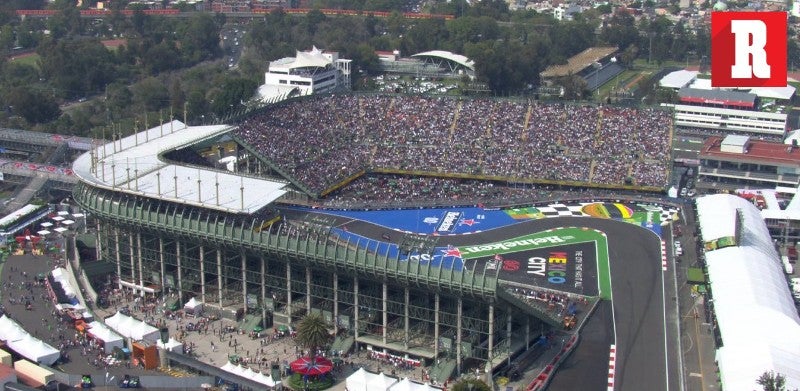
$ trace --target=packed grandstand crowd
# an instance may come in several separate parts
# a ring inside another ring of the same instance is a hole
[[[491,177],[512,182],[536,179],[548,181],[566,181],[610,187],[628,184],[637,186],[663,188],[667,182],[669,158],[669,139],[672,121],[671,113],[662,110],[555,104],[541,104],[525,101],[489,99],[457,99],[444,97],[371,95],[332,95],[287,102],[245,120],[234,132],[235,136],[254,148],[288,176],[319,193],[365,171],[383,171],[466,175],[481,179]]]

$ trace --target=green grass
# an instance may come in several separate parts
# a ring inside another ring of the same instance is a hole
[[[332,387],[334,382],[331,376],[325,376],[322,380],[316,379],[310,380],[306,388],[303,380],[303,376],[297,373],[295,373],[288,379],[288,383],[292,390],[307,390],[311,391],[324,390]]]
[[[40,57],[37,53],[32,55],[18,58],[11,60],[11,62],[20,63],[18,64],[28,65],[38,69],[38,61]]]

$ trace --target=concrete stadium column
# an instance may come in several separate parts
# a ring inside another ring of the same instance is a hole
[[[288,323],[291,324],[292,304],[291,280],[291,263],[287,262],[286,274],[287,288],[287,296],[286,315],[288,319]]]
[[[508,350],[507,349],[508,365],[512,364],[511,363],[511,359],[512,337],[512,316],[510,312],[509,313],[507,317],[507,329],[506,338]]]
[[[134,238],[132,234],[128,233],[127,235],[129,240],[129,252],[131,272],[130,281],[132,284],[136,284],[137,281],[136,276],[136,272],[137,268],[135,264],[135,258],[136,260],[135,253],[134,242]]]
[[[526,350],[530,350],[530,339],[531,341],[530,334],[530,316],[526,316],[525,337],[525,346]]]
[[[262,255],[260,258],[260,282],[261,298],[262,320],[262,325],[266,328],[267,315],[266,302],[266,260]]]
[[[166,292],[166,282],[167,280],[165,275],[166,271],[165,265],[164,244],[163,240],[160,236],[158,240],[159,252],[160,271],[161,277],[160,275],[161,282],[162,292]]]
[[[410,316],[409,312],[410,298],[410,290],[406,287],[404,290],[404,348],[408,350],[409,344],[410,333],[409,335],[410,328]]]
[[[246,255],[245,251],[241,251],[241,271],[242,285],[243,303],[244,313],[246,314],[248,309],[247,294],[248,296],[247,282]]]
[[[204,246],[200,245],[199,248],[200,277],[201,293],[201,302],[206,303],[206,293],[205,278],[204,255]]]
[[[354,330],[354,337],[356,352],[358,353],[359,323],[359,283],[357,275],[354,279],[354,318],[353,322]]]
[[[217,260],[217,274],[218,296],[218,304],[221,312],[223,308],[223,278],[224,278],[222,266],[222,251],[218,248],[216,252]]]
[[[311,292],[312,274],[310,266],[306,266],[306,308],[307,314],[311,314],[311,307],[312,303],[311,296]]]
[[[144,287],[143,269],[142,252],[142,244],[141,233],[137,233],[137,256],[138,266],[139,280],[139,284],[142,288],[141,295],[143,297],[145,296]]]
[[[488,332],[488,340],[487,363],[487,368],[490,368],[492,363],[494,343],[494,304],[490,304],[488,310],[489,327]],[[491,384],[490,382],[486,384]]]
[[[121,280],[122,280],[121,269],[120,241],[119,229],[115,227],[114,231],[115,239],[115,252],[117,267],[118,285],[118,289],[122,289]]]
[[[339,318],[338,295],[338,273],[333,272],[333,316],[334,336],[338,335]]]
[[[179,241],[176,241],[176,252],[177,274],[178,296],[179,302],[179,306],[182,306],[184,302],[183,297],[182,271],[182,264],[181,245]]]
[[[382,285],[382,314],[383,312],[382,319],[382,341],[384,345],[387,343],[388,315],[388,285],[384,282]]]
[[[439,354],[439,326],[440,318],[439,320],[440,310],[440,298],[439,293],[435,293],[434,310],[434,364],[435,364]]]
[[[73,253],[72,255],[76,265],[77,265],[77,268],[80,268],[81,261],[80,256],[77,245],[77,232],[75,232],[71,237]]]
[[[463,299],[459,297],[457,301],[457,326],[456,341],[455,345],[456,349],[456,355],[457,375],[460,375],[462,372],[462,327],[463,305]]]
[[[95,231],[96,237],[96,259],[99,260],[103,259],[102,256],[102,251],[103,245],[102,247],[101,232],[101,226],[99,220],[98,220],[96,224],[96,233]]]

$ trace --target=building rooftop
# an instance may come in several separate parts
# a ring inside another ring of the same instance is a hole
[[[711,90],[697,89],[696,88],[684,87],[679,90],[678,95],[681,102],[720,105],[730,106],[751,108],[755,107],[756,94],[745,92],[715,89]]]
[[[800,166],[800,148],[794,147],[781,143],[763,141],[750,139],[748,146],[743,153],[722,152],[721,148],[723,143],[723,138],[716,136],[706,139],[700,153],[700,159],[709,157],[718,158],[726,158],[739,161],[743,160],[760,162],[780,166]]]

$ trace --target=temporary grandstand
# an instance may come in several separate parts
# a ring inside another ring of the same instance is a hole
[[[587,83],[587,87],[590,91],[594,91],[607,82],[624,71],[613,56],[619,49],[615,47],[591,47],[567,60],[566,64],[551,65],[539,75],[546,84],[552,84],[557,80],[565,77],[576,76],[583,78]]]
[[[726,390],[753,390],[762,388],[756,381],[763,373],[771,371],[785,376],[787,388],[794,389],[800,386],[800,322],[778,254],[757,208],[745,199],[733,195],[720,194],[697,198],[698,221],[705,249],[705,257],[713,302],[712,325],[718,342],[716,355],[722,387]]]

